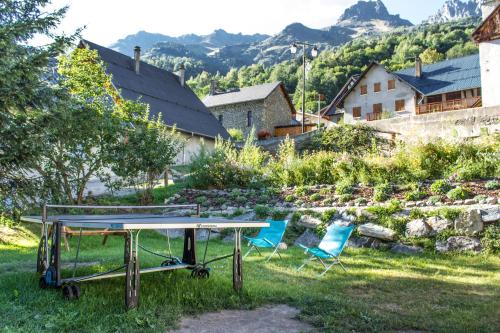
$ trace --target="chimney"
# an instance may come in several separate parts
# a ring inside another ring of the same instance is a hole
[[[211,80],[210,84],[210,88],[209,95],[214,95],[216,94],[216,90],[217,82],[215,80]]]
[[[482,17],[484,21],[493,11],[496,7],[500,5],[500,0],[483,0],[481,4]]]
[[[185,69],[184,64],[181,64],[178,71],[178,74],[180,81],[181,86],[185,87]]]
[[[140,57],[141,49],[139,46],[135,46],[134,51],[135,69],[136,74],[139,75],[140,73]]]
[[[418,55],[415,59],[415,77],[417,78],[421,78],[422,76],[422,62],[419,56]]]

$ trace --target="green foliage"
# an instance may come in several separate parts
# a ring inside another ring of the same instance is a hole
[[[355,197],[351,194],[347,193],[348,194],[344,194],[340,195],[339,200],[342,203],[346,203],[352,200]]]
[[[285,210],[274,209],[271,214],[272,219],[275,221],[281,221],[283,220],[288,216],[289,212]]]
[[[392,187],[391,185],[387,183],[377,185],[374,187],[373,200],[377,202],[381,202],[385,201],[389,198],[392,193]]]
[[[435,204],[439,202],[442,202],[442,196],[438,195],[433,195],[435,196],[430,196],[427,200],[433,204]]]
[[[364,198],[363,197],[359,197],[355,199],[355,204],[362,206],[362,205],[366,205],[368,201]]]
[[[496,180],[490,180],[492,181],[488,181],[485,185],[485,188],[489,190],[493,190],[500,189],[500,182]]]
[[[487,227],[484,231],[483,237],[482,237],[481,241],[484,251],[485,252],[491,254],[496,254],[500,253],[500,227],[496,224]]]
[[[308,188],[305,186],[297,186],[294,191],[295,195],[299,196],[303,196],[307,195],[308,191]]]
[[[430,187],[430,190],[432,194],[439,195],[446,194],[452,187],[450,183],[447,180],[441,179],[433,182]]]
[[[415,201],[423,199],[427,194],[425,191],[419,189],[415,189],[405,194],[405,199],[409,201]]]
[[[375,134],[375,130],[371,127],[363,125],[340,125],[327,130],[318,132],[313,138],[310,148],[312,150],[321,150],[335,152],[341,152],[359,155],[364,155],[367,151],[371,151],[373,147],[379,146],[388,143]]]
[[[310,198],[311,201],[318,201],[322,199],[321,195],[319,193],[315,193],[311,195]]]
[[[430,211],[427,215],[428,216],[439,216],[453,221],[453,220],[457,219],[462,211],[461,209],[456,208],[452,208],[444,207],[446,208],[441,208],[434,210]]]
[[[461,186],[457,186],[457,187],[447,192],[446,196],[451,200],[461,200],[469,198],[470,196],[471,195],[469,190]]]
[[[343,181],[338,182],[335,187],[335,193],[339,195],[352,194],[354,191],[354,187],[353,187],[351,182],[347,180],[343,180]]]
[[[240,129],[234,128],[230,128],[227,130],[229,134],[233,140],[238,142],[239,141],[243,141],[244,139],[244,135],[242,130]]]
[[[195,201],[197,204],[204,205],[207,201],[207,197],[205,196],[200,196],[196,197]]]
[[[420,54],[421,61],[425,64],[431,64],[444,60],[445,56],[434,49],[430,48],[424,51],[424,52]]]
[[[288,194],[290,195],[287,195],[284,199],[285,202],[291,202],[295,201],[296,197],[294,195]]]
[[[271,213],[272,211],[270,207],[263,205],[257,205],[254,207],[254,211],[257,217],[262,219],[267,217],[272,214]]]

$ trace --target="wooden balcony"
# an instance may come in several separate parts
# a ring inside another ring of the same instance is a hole
[[[381,120],[382,118],[382,112],[372,112],[374,113],[370,113],[366,114],[366,120],[369,121]]]
[[[450,111],[470,108],[477,107],[481,106],[481,97],[471,97],[471,98],[451,100],[442,102],[432,103],[417,105],[416,112],[417,115],[440,112]]]

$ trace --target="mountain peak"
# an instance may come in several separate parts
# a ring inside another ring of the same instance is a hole
[[[447,0],[435,15],[429,17],[425,22],[430,23],[442,23],[472,17],[481,17],[481,4],[482,0],[470,0],[466,1],[456,0]]]
[[[379,0],[373,1],[366,1],[360,0],[354,5],[346,9],[343,14],[339,19],[339,22],[347,20],[353,20],[360,21],[365,20],[380,19],[385,20],[392,17],[391,16],[383,2]]]

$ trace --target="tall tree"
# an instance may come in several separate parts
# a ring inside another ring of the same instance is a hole
[[[66,7],[53,11],[48,11],[44,9],[50,2],[49,0],[33,0],[29,1],[15,0],[1,0],[0,5],[0,155],[0,198],[12,195],[26,189],[27,184],[26,180],[27,174],[23,173],[21,168],[37,158],[38,152],[24,139],[31,136],[29,122],[32,117],[32,111],[48,107],[53,101],[54,90],[43,76],[46,70],[49,60],[57,55],[67,47],[76,37],[77,33],[71,36],[59,35],[52,32],[59,24],[66,12]],[[30,42],[35,35],[47,38],[47,44],[43,46],[31,46]]]

